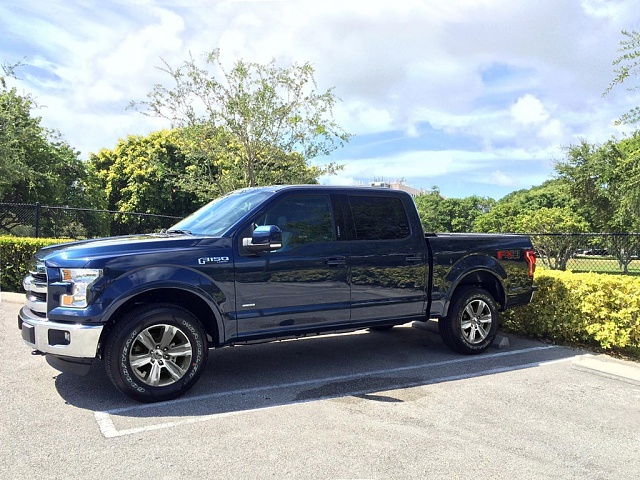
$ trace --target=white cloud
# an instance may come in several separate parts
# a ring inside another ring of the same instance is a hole
[[[533,95],[528,94],[516,100],[518,101],[510,108],[511,115],[515,121],[523,125],[528,125],[545,123],[549,118],[549,114],[543,105],[542,102]]]
[[[12,62],[24,58],[35,69],[25,77],[24,87],[48,107],[40,111],[46,126],[59,129],[84,156],[103,147],[113,148],[118,138],[130,134],[144,134],[165,124],[124,108],[130,100],[142,100],[156,83],[167,83],[171,78],[156,69],[162,58],[175,67],[192,53],[195,57],[218,46],[227,65],[240,58],[264,63],[274,57],[281,66],[309,61],[314,66],[319,89],[333,87],[343,101],[335,110],[337,121],[353,134],[370,135],[404,132],[410,142],[420,142],[421,126],[427,123],[445,139],[470,138],[479,146],[472,153],[443,140],[446,146],[413,145],[393,154],[346,154],[348,166],[340,177],[344,180],[375,176],[438,179],[484,168],[482,179],[506,186],[512,173],[491,165],[508,157],[535,163],[557,157],[561,147],[583,137],[598,142],[621,132],[611,122],[640,99],[622,88],[604,98],[600,96],[610,81],[621,29],[639,28],[640,14],[636,0],[603,0],[515,2],[508,0],[473,0],[446,2],[433,0],[225,1],[218,2],[153,0],[89,3],[61,1],[9,0],[0,5],[0,60]],[[551,171],[538,165],[541,175]]]

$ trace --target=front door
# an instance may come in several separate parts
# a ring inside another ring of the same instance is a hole
[[[236,259],[236,314],[239,338],[253,339],[326,329],[333,324],[343,324],[350,318],[350,291],[346,261],[349,253],[348,242],[339,239],[330,195],[304,194],[297,192],[283,198],[265,212],[260,213],[247,224],[237,242],[239,253]],[[250,237],[254,227],[262,225],[276,225],[282,230],[282,248],[272,252],[252,254],[242,249],[242,237]]]

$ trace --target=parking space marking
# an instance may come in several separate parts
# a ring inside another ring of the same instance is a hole
[[[113,421],[112,416],[130,412],[135,412],[147,409],[170,406],[184,403],[236,395],[243,395],[268,391],[272,390],[349,380],[421,369],[463,363],[477,360],[479,357],[472,356],[436,362],[363,372],[353,374],[321,378],[241,389],[226,391],[181,398],[164,402],[142,404],[94,412],[95,419],[104,437],[111,438],[207,421],[211,419],[262,411],[333,398],[335,395],[320,396],[315,398],[288,402],[286,404],[224,412],[133,428],[118,430]],[[422,385],[428,385],[471,378],[479,376],[488,375],[573,361],[577,357],[571,357],[562,359],[536,362],[496,368],[461,374],[430,379],[409,383],[401,382],[397,385],[391,385],[385,390],[393,390],[399,388],[409,388]],[[553,349],[558,347],[551,345],[483,355],[482,359],[489,359]],[[349,396],[353,396],[371,393],[370,388],[362,391],[349,392]]]

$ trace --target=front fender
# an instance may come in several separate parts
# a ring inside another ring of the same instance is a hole
[[[146,267],[129,272],[108,282],[104,289],[97,298],[96,305],[102,311],[101,322],[105,323],[109,322],[122,306],[149,292],[168,289],[180,290],[195,295],[205,303],[216,321],[219,339],[225,338],[223,321],[224,313],[231,307],[230,300],[223,290],[209,277],[196,269],[171,265],[161,266]],[[172,298],[163,298],[163,301],[170,303]]]

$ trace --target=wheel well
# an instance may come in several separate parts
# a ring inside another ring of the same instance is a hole
[[[458,289],[462,286],[476,286],[485,290],[490,294],[499,306],[499,310],[504,310],[506,303],[505,292],[501,283],[495,275],[485,271],[476,271],[467,275],[460,281],[451,297],[453,297]]]
[[[170,288],[163,288],[142,293],[130,299],[122,305],[112,314],[108,323],[106,324],[100,339],[100,352],[101,354],[110,332],[115,324],[126,314],[132,310],[142,305],[146,305],[155,303],[172,304],[178,306],[187,310],[197,318],[200,322],[209,336],[209,343],[213,345],[219,345],[218,324],[214,313],[206,302],[195,294],[185,290]]]

